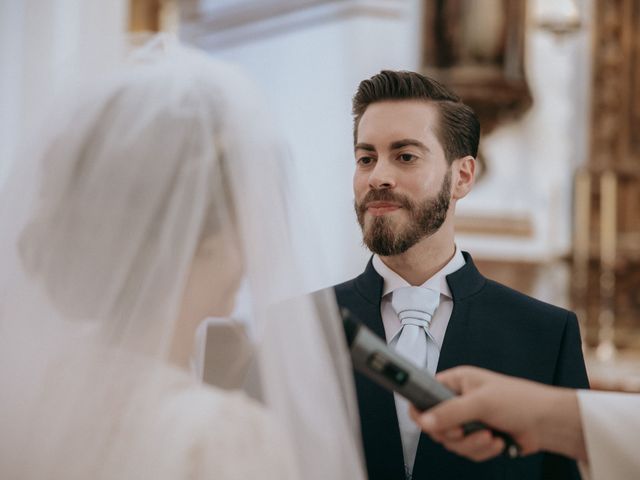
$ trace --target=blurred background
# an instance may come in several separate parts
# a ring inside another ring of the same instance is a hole
[[[480,115],[483,131],[480,156],[481,174],[472,193],[458,205],[456,224],[458,246],[472,253],[483,274],[546,301],[572,309],[579,315],[591,379],[598,388],[640,391],[640,134],[640,0],[33,0],[1,0],[0,5],[0,189],[6,185],[8,173],[36,141],[51,106],[80,82],[94,82],[115,69],[135,46],[144,44],[154,32],[164,32],[244,69],[261,88],[290,151],[286,174],[296,187],[296,204],[292,211],[297,247],[305,258],[305,285],[311,291],[359,275],[368,259],[354,215],[351,179],[353,172],[351,98],[360,81],[386,68],[421,71],[452,87]]]

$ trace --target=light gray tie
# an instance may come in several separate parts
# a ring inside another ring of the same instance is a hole
[[[391,305],[401,321],[402,327],[396,338],[395,350],[400,354],[421,368],[425,368],[427,364],[427,349],[428,337],[432,338],[429,332],[429,327],[434,313],[439,304],[440,294],[436,291],[421,287],[403,287],[392,291]],[[401,436],[406,474],[406,479],[411,479],[420,432],[416,424],[410,419],[408,411],[408,402],[397,394],[394,394],[399,427]],[[437,345],[432,342],[433,348]]]
[[[427,337],[430,337],[429,328],[434,313],[439,304],[440,292],[421,287],[403,287],[393,291],[391,302],[392,307],[400,319],[402,326],[395,348],[397,352],[423,369],[427,363]]]

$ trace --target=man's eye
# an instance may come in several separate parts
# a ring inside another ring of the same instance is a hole
[[[405,154],[401,154],[399,157],[402,162],[410,162],[414,160],[416,158],[415,155],[408,153],[403,153]]]
[[[359,159],[358,157],[357,163],[361,165],[370,165],[375,160],[371,157],[360,157]]]

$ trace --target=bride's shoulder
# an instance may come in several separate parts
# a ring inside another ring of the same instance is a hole
[[[186,383],[179,382],[161,401],[157,418],[163,419],[173,439],[182,438],[188,447],[190,461],[194,469],[193,478],[249,478],[259,475],[263,478],[276,478],[280,479],[295,478],[290,444],[280,425],[269,410],[239,391],[228,391],[192,382]]]
[[[190,418],[197,420],[199,424],[209,421],[218,425],[230,423],[235,425],[235,430],[247,427],[251,424],[271,424],[269,412],[260,404],[239,391],[230,391],[194,382],[184,382],[172,389],[165,397],[162,403],[162,407],[166,414],[174,414],[183,419]]]

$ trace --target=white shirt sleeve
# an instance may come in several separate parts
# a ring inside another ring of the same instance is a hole
[[[581,413],[583,431],[588,457],[588,465],[581,465],[582,473],[592,480],[623,480],[640,478],[640,395],[636,394],[585,391],[580,390],[577,394]]]

